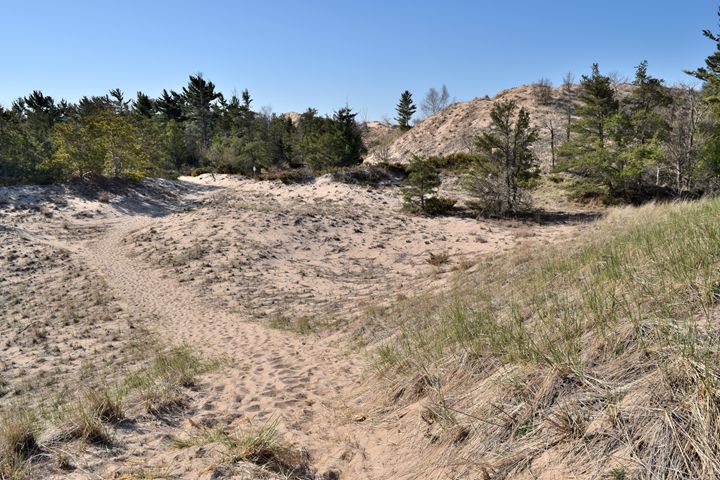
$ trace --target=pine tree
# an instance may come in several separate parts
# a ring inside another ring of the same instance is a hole
[[[183,121],[184,119],[183,115],[184,99],[181,95],[174,91],[168,92],[164,89],[160,97],[155,102],[155,106],[159,112],[163,115],[166,120]]]
[[[199,130],[200,142],[201,146],[205,148],[209,146],[212,135],[212,126],[214,117],[212,109],[213,102],[222,97],[221,94],[215,90],[215,85],[211,82],[205,80],[201,74],[189,77],[188,87],[183,87],[183,95],[187,108],[188,116],[195,124]]]
[[[670,129],[663,112],[672,102],[672,98],[660,79],[648,75],[647,62],[641,62],[636,69],[636,75],[631,92],[622,103],[617,100],[610,78],[600,74],[598,66],[594,64],[591,76],[582,76],[580,97],[580,105],[577,110],[579,118],[573,125],[573,130],[578,135],[560,149],[565,169],[583,177],[580,187],[583,194],[600,195],[627,201],[641,200],[646,194],[647,183],[643,179],[651,169],[655,168],[656,184],[659,180],[659,169],[663,158],[662,142],[667,140]]]
[[[399,103],[396,107],[397,117],[395,118],[401,130],[405,131],[411,129],[410,122],[412,117],[417,109],[412,99],[412,94],[407,90],[401,94]]]
[[[582,75],[580,85],[579,104],[576,108],[577,119],[572,125],[571,129],[576,135],[559,149],[559,156],[562,162],[561,168],[586,178],[582,186],[585,193],[594,195],[613,192],[615,186],[614,155],[608,148],[610,122],[619,111],[619,104],[610,78],[601,74],[597,64],[593,64],[591,75]]]
[[[252,100],[250,96],[248,89],[244,89],[242,93],[243,107],[246,111],[251,111],[251,108],[250,108]]]
[[[124,100],[124,93],[121,89],[118,88],[110,90],[110,94],[111,104],[116,114],[125,114],[129,112],[130,100]]]
[[[630,115],[634,131],[634,135],[639,143],[644,144],[655,138],[666,140],[670,130],[670,126],[662,110],[670,106],[673,102],[673,98],[663,81],[648,74],[648,61],[642,61],[636,68],[636,75],[633,83],[634,89],[622,103]]]
[[[136,99],[133,104],[133,109],[136,114],[142,117],[150,118],[153,116],[155,108],[154,101],[148,96],[139,90],[137,93]]]
[[[408,177],[403,181],[402,192],[406,207],[411,210],[426,212],[428,208],[429,199],[434,197],[437,190],[441,183],[439,173],[435,167],[429,162],[418,156],[413,156],[407,167]]]
[[[333,119],[335,123],[336,137],[335,155],[337,159],[336,166],[348,166],[361,163],[363,154],[368,152],[363,142],[362,136],[355,119],[357,114],[352,112],[352,110],[347,106],[340,109],[334,113]]]
[[[529,207],[529,200],[524,194],[523,188],[529,180],[538,174],[537,161],[531,147],[538,138],[538,131],[531,126],[529,113],[523,107],[518,111],[516,102],[512,100],[495,102],[491,111],[491,124],[488,130],[482,133],[475,141],[478,157],[464,183],[469,192],[477,198],[474,207],[486,214],[495,215],[518,211]]]
[[[573,125],[573,130],[581,136],[583,142],[595,144],[600,148],[605,148],[607,137],[606,129],[608,120],[619,110],[619,104],[610,77],[601,75],[598,64],[593,64],[591,76],[583,75],[581,81],[581,91],[579,95],[580,104],[576,112],[580,119]]]
[[[720,111],[720,33],[716,34],[705,28],[703,35],[710,40],[715,43],[716,51],[707,57],[705,61],[705,66],[692,70],[686,71],[687,74],[691,75],[700,80],[704,83],[704,88],[707,94],[706,101],[719,105],[718,108]],[[720,9],[719,7],[717,13],[720,18]]]

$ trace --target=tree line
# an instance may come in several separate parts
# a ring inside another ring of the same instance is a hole
[[[129,100],[120,89],[113,89],[107,95],[83,97],[76,104],[54,99],[37,90],[15,101],[10,108],[0,108],[0,183],[53,182],[94,175],[140,178],[151,175],[170,175],[189,172],[195,169],[251,175],[264,169],[306,167],[316,171],[360,163],[366,151],[354,113],[349,106],[341,107],[330,116],[322,116],[311,107],[296,120],[266,111],[255,112],[248,90],[226,98],[212,82],[198,74],[189,76],[188,84],[180,91],[164,90],[158,98],[152,98],[142,92]]]
[[[474,199],[468,205],[487,215],[503,215],[525,211],[531,206],[528,191],[539,175],[539,163],[534,148],[539,136],[539,128],[547,128],[550,134],[552,166],[551,173],[570,173],[573,194],[586,198],[598,198],[609,203],[620,202],[636,203],[655,198],[693,197],[720,192],[720,35],[706,29],[702,34],[716,44],[716,51],[707,58],[704,66],[685,72],[702,82],[700,88],[684,85],[670,87],[661,79],[650,74],[647,60],[636,66],[634,80],[620,83],[610,76],[602,73],[597,63],[576,85],[571,74],[566,76],[560,89],[554,90],[548,79],[541,79],[531,89],[538,106],[559,105],[562,118],[548,117],[543,126],[533,126],[528,111],[512,100],[497,100],[491,109],[491,126],[474,139],[471,154],[429,159],[413,157],[404,189],[406,205],[413,210],[436,214],[439,206],[451,208],[453,203],[438,196],[439,175],[445,165],[463,166],[463,184]],[[415,107],[410,92],[404,91],[397,107],[399,127],[408,129]]]
[[[689,72],[704,82],[700,90],[690,87],[669,87],[649,73],[647,61],[639,63],[631,84],[621,84],[625,91],[621,97],[617,83],[609,76],[602,74],[598,65],[594,63],[589,74],[582,76],[578,86],[568,82],[557,93],[544,81],[533,89],[537,103],[560,102],[565,126],[546,123],[543,128],[551,128],[552,174],[569,173],[572,193],[585,198],[598,198],[606,202],[641,202],[652,198],[694,196],[717,192],[720,188],[720,58],[716,52],[717,59],[709,60],[708,67]],[[532,207],[528,191],[539,177],[540,165],[534,148],[539,136],[539,126],[532,126],[529,112],[512,100],[500,100],[493,103],[490,126],[474,139],[471,154],[441,158],[412,158],[405,189],[407,206],[414,210],[437,214],[438,205],[451,206],[449,201],[437,196],[440,174],[444,167],[462,165],[462,183],[473,198],[469,206],[486,215],[518,214]]]

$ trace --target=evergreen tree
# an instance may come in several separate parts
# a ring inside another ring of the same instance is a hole
[[[405,131],[411,128],[410,123],[412,117],[417,109],[413,101],[411,92],[406,90],[401,95],[399,103],[396,107],[397,117],[395,118],[401,130]]]
[[[247,112],[251,111],[251,107],[252,100],[250,96],[248,89],[244,89],[241,95],[242,97],[243,103],[243,107]]]
[[[362,162],[362,157],[367,151],[362,139],[362,135],[355,119],[357,114],[352,112],[350,108],[346,106],[335,112],[333,118],[337,132],[336,137],[337,144],[335,148],[336,166],[348,166],[358,164]]]
[[[160,97],[155,102],[155,106],[165,119],[169,120],[173,120],[177,122],[184,120],[183,113],[184,99],[181,95],[174,91],[168,92],[164,89]]]
[[[529,200],[524,193],[524,188],[530,179],[538,175],[537,161],[531,147],[538,138],[538,131],[530,125],[530,116],[524,108],[518,109],[515,100],[501,101],[494,103],[491,112],[491,124],[488,130],[482,133],[474,142],[479,154],[469,174],[464,178],[464,184],[471,194],[477,198],[473,206],[485,214],[494,215],[501,215],[511,212],[517,212],[529,207]]]
[[[111,104],[116,114],[125,114],[129,112],[131,100],[125,100],[124,93],[121,89],[118,88],[110,90],[109,96],[111,100]]]
[[[641,200],[647,193],[648,184],[644,179],[651,169],[655,169],[655,183],[659,182],[659,169],[663,159],[662,142],[669,138],[670,126],[665,118],[667,108],[672,102],[672,98],[661,80],[648,75],[647,62],[641,62],[637,69],[632,91],[622,103],[617,100],[610,78],[600,74],[597,65],[593,66],[592,76],[582,76],[580,102],[577,112],[580,118],[572,125],[577,136],[560,149],[565,169],[583,177],[580,187],[583,194],[604,195],[610,198],[631,201]]]
[[[187,86],[183,88],[183,95],[186,105],[188,118],[195,124],[198,130],[200,147],[206,148],[210,145],[214,117],[212,108],[213,104],[217,99],[221,98],[221,94],[215,90],[215,85],[211,82],[205,80],[201,74],[189,77],[189,81]]]
[[[606,147],[607,136],[606,129],[608,120],[619,110],[619,104],[610,77],[601,74],[598,64],[593,64],[591,76],[583,75],[581,79],[581,90],[579,96],[580,105],[576,112],[580,118],[571,129],[582,137],[582,142],[587,145],[595,145],[599,148]]]
[[[138,90],[136,99],[133,104],[133,109],[136,114],[143,117],[150,118],[153,116],[155,110],[154,101],[148,96],[142,92]]]
[[[105,110],[112,107],[112,103],[110,99],[107,95],[102,96],[94,96],[90,97],[84,96],[80,99],[76,110],[81,115],[87,116],[104,111]]]
[[[580,85],[579,104],[576,108],[576,113],[579,118],[573,123],[571,129],[576,135],[559,149],[559,155],[562,161],[561,168],[584,177],[583,190],[589,194],[600,194],[604,188],[610,192],[614,192],[616,176],[613,153],[608,150],[608,131],[610,122],[619,111],[619,104],[610,78],[600,73],[598,65],[594,63],[591,75],[582,75]]]
[[[715,44],[716,50],[705,59],[705,66],[697,68],[696,70],[688,70],[686,73],[695,77],[703,82],[707,94],[705,99],[709,102],[717,105],[720,110],[720,33],[716,34],[705,28],[703,35]],[[718,8],[718,17],[720,17],[720,8]]]
[[[416,211],[426,212],[428,209],[430,198],[434,198],[437,190],[441,183],[439,173],[435,167],[429,162],[418,156],[414,155],[407,167],[408,177],[403,181],[402,192],[406,208]]]
[[[707,29],[703,31],[703,35],[715,44],[715,51],[706,58],[705,66],[686,72],[703,82],[702,93],[704,103],[710,107],[707,114],[708,120],[703,129],[704,144],[698,146],[694,141],[694,136],[690,136],[690,147],[687,151],[689,155],[695,149],[699,155],[697,163],[688,158],[683,159],[686,164],[695,163],[695,175],[705,188],[710,191],[716,192],[720,190],[720,134],[720,33],[714,33]],[[693,119],[690,123],[696,123],[698,119]],[[720,7],[717,13],[720,18]]]

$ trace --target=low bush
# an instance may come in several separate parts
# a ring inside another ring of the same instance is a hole
[[[425,200],[424,212],[429,215],[433,216],[437,215],[441,215],[450,212],[454,207],[457,202],[453,199],[445,197],[430,197]]]
[[[278,170],[271,170],[262,172],[260,176],[260,180],[271,181],[279,181],[286,185],[295,184],[304,184],[313,182],[315,179],[315,175],[307,169],[299,168],[300,169]]]
[[[432,156],[427,158],[426,161],[435,168],[445,173],[462,173],[466,171],[476,162],[478,158],[476,154],[468,153],[457,153],[443,156]]]
[[[215,169],[210,167],[199,167],[191,170],[189,174],[192,177],[196,177],[204,174],[211,173],[215,173]]]
[[[398,176],[392,173],[386,166],[378,164],[362,164],[356,166],[340,168],[330,171],[334,180],[342,183],[358,185],[374,186],[394,184],[398,181]]]

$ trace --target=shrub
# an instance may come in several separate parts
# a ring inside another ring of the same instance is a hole
[[[423,158],[414,155],[407,168],[408,176],[402,183],[402,193],[404,200],[405,208],[411,211],[420,212],[425,212],[426,208],[426,203],[429,197],[433,197],[441,182],[437,169]]]
[[[450,211],[455,207],[456,201],[452,199],[445,197],[430,197],[426,199],[425,204],[424,212],[429,215],[439,215],[444,214]]]
[[[198,176],[209,173],[215,173],[215,169],[208,167],[199,167],[192,170],[191,171],[189,175],[193,177],[197,177]]]
[[[234,434],[226,432],[223,428],[204,429],[199,435],[191,436],[182,440],[175,440],[174,445],[178,448],[187,448],[193,446],[209,444],[219,444],[223,450],[224,460],[229,463],[244,462],[251,462],[273,472],[281,474],[286,478],[309,478],[309,471],[306,454],[284,443],[277,429],[277,422],[270,422],[257,429],[248,428]]]
[[[450,155],[440,156],[432,156],[427,158],[427,162],[435,168],[445,172],[460,173],[465,171],[477,161],[478,157],[476,154],[468,153],[455,153]]]
[[[198,376],[219,366],[219,361],[205,361],[193,353],[189,347],[183,346],[158,354],[148,365],[129,376],[124,385],[129,390],[137,390],[140,401],[144,404],[146,411],[156,414],[185,406],[187,402],[187,396],[183,393],[182,388],[195,386]]]
[[[397,177],[391,173],[387,166],[376,164],[364,164],[356,166],[341,168],[331,171],[333,179],[338,182],[357,185],[376,186],[383,184],[391,184],[395,181]]]
[[[305,169],[293,169],[289,170],[274,170],[263,172],[260,176],[260,180],[273,181],[279,181],[286,185],[312,183],[315,179],[314,174]]]

